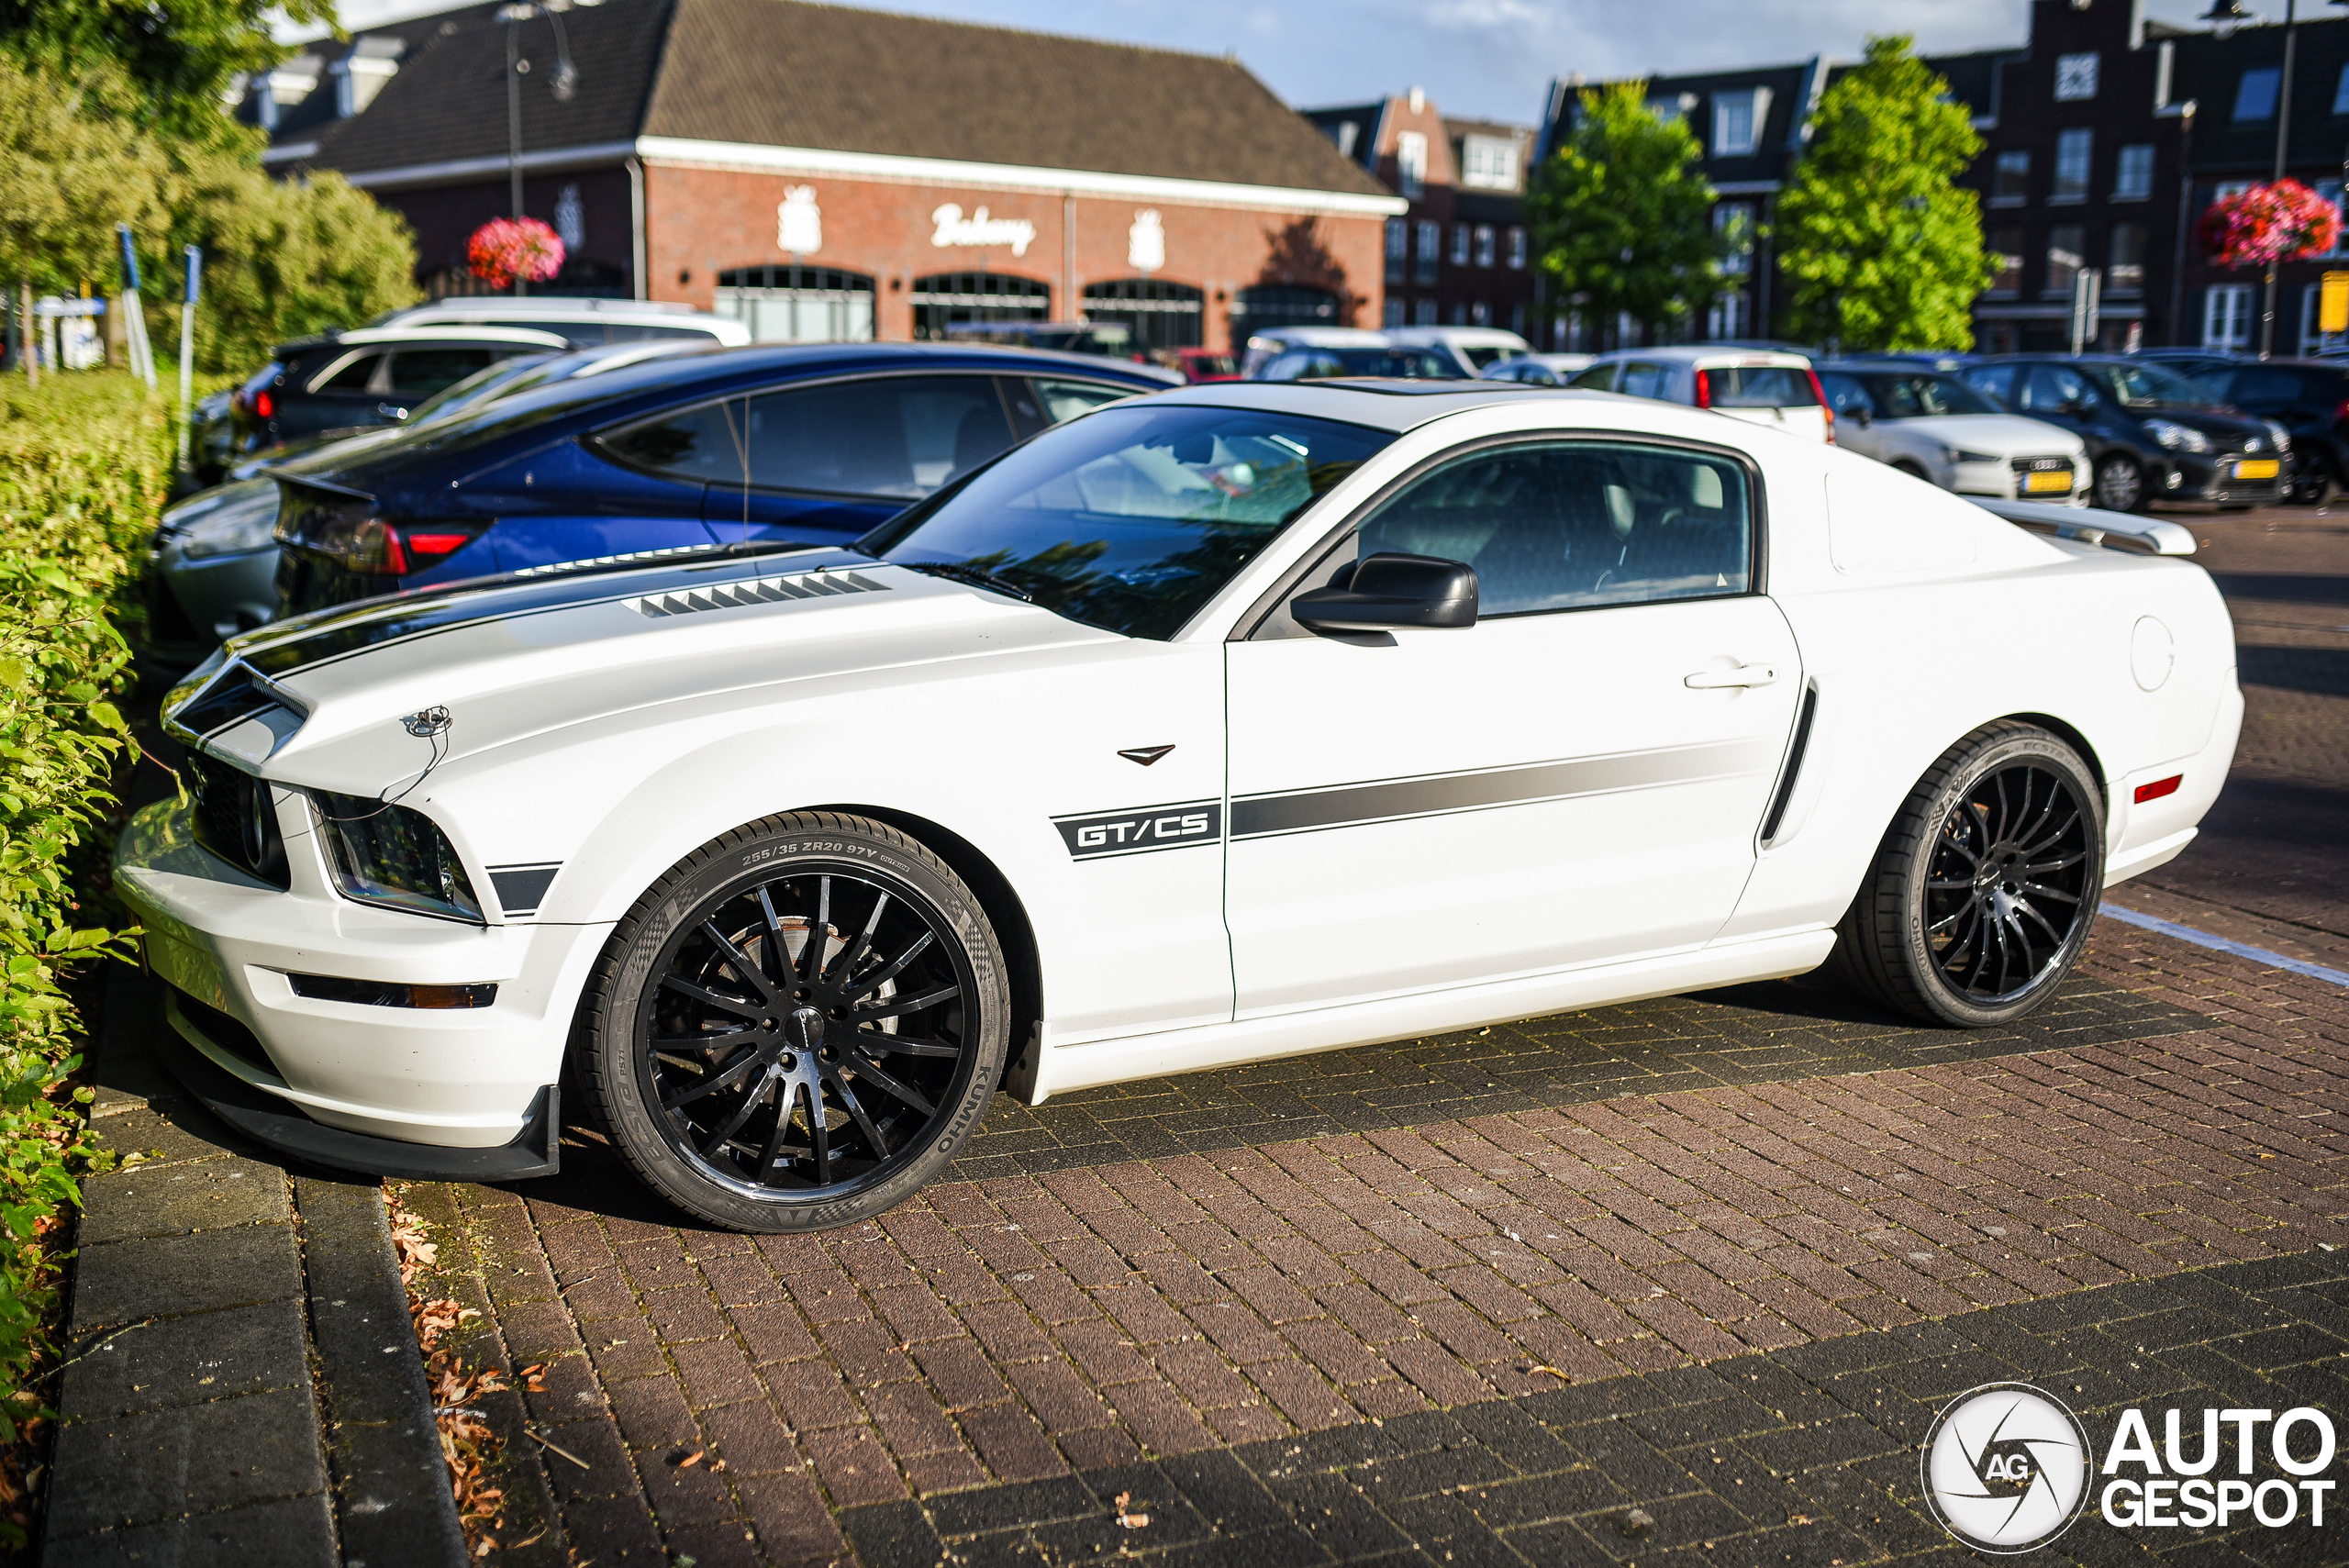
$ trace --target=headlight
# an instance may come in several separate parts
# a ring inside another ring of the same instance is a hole
[[[349,899],[437,917],[484,924],[480,901],[445,834],[421,811],[373,799],[319,791],[311,795],[326,834],[332,874],[339,890]]]
[[[182,526],[178,549],[184,559],[198,560],[253,552],[272,547],[279,508],[278,487],[272,482],[255,492],[239,496]]]
[[[1950,462],[1956,463],[1994,463],[2003,461],[1996,455],[1954,449],[1945,449]]]
[[[2270,432],[2275,446],[2279,452],[2288,453],[2291,449],[2291,438],[2289,432],[2278,423],[2270,420],[2263,422]]]
[[[2207,452],[2210,449],[2209,440],[2202,432],[2175,422],[2159,418],[2150,418],[2143,421],[2143,427],[2147,435],[2165,450],[2196,453]]]

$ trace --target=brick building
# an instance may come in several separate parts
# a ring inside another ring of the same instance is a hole
[[[1373,325],[1381,317],[1383,223],[1406,205],[1285,106],[1236,61],[782,0],[611,0],[512,24],[484,5],[425,17],[318,49],[248,86],[244,116],[270,128],[274,169],[334,168],[407,217],[418,235],[420,281],[439,294],[475,287],[463,267],[466,239],[480,223],[510,211],[507,84],[519,82],[524,210],[554,225],[570,254],[553,291],[679,301],[745,318],[761,339],[915,339],[967,320],[1117,320],[1159,348],[1236,341],[1252,328],[1303,322]],[[521,64],[508,78],[509,30]]]
[[[1305,111],[1306,116],[1338,149],[1409,204],[1407,212],[1386,222],[1382,325],[1492,326],[1526,333],[1539,331],[1540,281],[1531,265],[1523,196],[1534,136],[1531,128],[1479,120],[1447,119],[1421,90],[1368,103]]]

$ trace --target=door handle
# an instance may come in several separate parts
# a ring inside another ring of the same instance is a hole
[[[1685,676],[1684,684],[1687,688],[1698,690],[1735,689],[1765,686],[1776,682],[1777,673],[1773,665],[1751,663],[1726,669],[1706,669]]]

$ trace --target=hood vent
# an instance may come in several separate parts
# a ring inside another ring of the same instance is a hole
[[[847,570],[823,570],[810,573],[736,582],[685,591],[641,596],[626,603],[646,617],[656,618],[740,606],[859,593],[888,591],[888,585]]]

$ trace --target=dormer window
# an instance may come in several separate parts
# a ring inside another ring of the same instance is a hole
[[[1766,86],[1713,94],[1712,154],[1730,158],[1750,156],[1758,150],[1772,95]]]
[[[336,110],[338,117],[348,117],[364,110],[398,70],[398,61],[406,45],[403,39],[383,35],[364,35],[355,39],[349,52],[331,68],[336,86]]]

